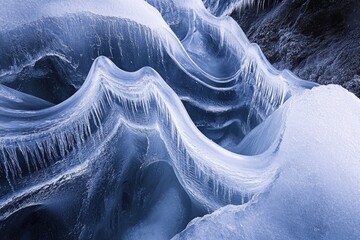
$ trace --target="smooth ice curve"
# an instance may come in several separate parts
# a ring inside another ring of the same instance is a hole
[[[257,45],[251,44],[237,24],[228,17],[215,17],[207,11],[201,1],[150,0],[146,1],[53,1],[25,1],[21,7],[13,1],[6,1],[0,11],[0,22],[3,47],[0,51],[0,104],[0,231],[6,239],[37,234],[39,225],[45,236],[86,239],[168,239],[174,236],[179,239],[260,239],[264,237],[288,239],[318,238],[337,239],[346,235],[355,239],[359,234],[359,167],[360,103],[356,97],[337,86],[322,86],[299,79],[288,71],[279,72],[270,65]],[[55,97],[36,89],[39,76],[53,73],[55,68],[64,84],[52,91]],[[236,5],[245,6],[257,1],[203,1],[215,15],[223,15]],[[24,93],[4,85],[23,87]],[[29,32],[35,32],[39,38],[32,38]],[[18,231],[18,225],[25,226],[23,231]],[[76,92],[71,96],[66,89]]]
[[[119,69],[108,59],[104,57],[98,57],[94,62],[87,79],[76,94],[64,102],[56,106],[36,111],[27,111],[11,113],[5,109],[3,114],[17,123],[15,130],[13,122],[1,121],[1,134],[0,138],[1,146],[2,163],[9,183],[21,176],[25,166],[31,175],[31,166],[48,166],[56,162],[56,156],[62,159],[66,157],[66,152],[74,148],[82,149],[81,145],[90,135],[100,132],[108,122],[118,121],[132,128],[154,128],[160,135],[172,156],[169,161],[182,184],[189,194],[210,209],[215,209],[227,203],[233,202],[233,197],[239,197],[234,202],[241,203],[246,202],[251,197],[264,191],[274,179],[276,175],[276,163],[272,163],[270,155],[274,152],[274,146],[258,156],[242,156],[223,149],[200,133],[191,120],[178,97],[152,68],[145,68],[133,73],[124,72]],[[118,109],[108,117],[109,108]],[[279,144],[280,139],[274,139],[273,146]],[[8,100],[10,108],[15,101]],[[90,126],[92,121],[96,125],[95,129]],[[100,133],[98,141],[105,136]],[[207,182],[212,179],[217,179],[213,182]],[[281,125],[278,130],[281,134]]]

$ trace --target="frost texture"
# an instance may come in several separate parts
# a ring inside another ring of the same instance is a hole
[[[201,1],[152,0],[118,1],[24,1],[23,6],[7,0],[0,12],[1,39],[0,86],[0,232],[4,239],[30,238],[89,239],[143,239],[202,238],[257,239],[269,236],[279,239],[318,237],[335,238],[346,234],[358,234],[350,228],[358,225],[360,215],[355,211],[348,212],[348,207],[358,209],[358,162],[359,100],[339,87],[323,87],[297,78],[288,71],[279,72],[270,65],[257,45],[250,43],[236,23],[228,17],[216,17],[209,13]],[[343,126],[339,112],[356,130],[350,131],[350,125]],[[325,206],[314,215],[314,208],[325,202]],[[268,229],[258,230],[258,225],[266,225]],[[349,185],[341,187],[342,178]],[[345,197],[348,204],[339,204]],[[271,223],[272,216],[280,221]],[[313,236],[309,229],[318,231]],[[332,214],[327,208],[337,210]]]

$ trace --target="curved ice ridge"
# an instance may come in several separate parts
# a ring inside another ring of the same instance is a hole
[[[217,18],[209,14],[200,1],[189,2],[175,1],[147,1],[161,11],[166,22],[162,19],[158,12],[142,1],[130,5],[125,1],[118,2],[109,0],[98,4],[91,1],[81,7],[71,2],[71,6],[64,10],[64,6],[69,6],[69,2],[60,3],[56,1],[32,3],[35,12],[40,12],[44,9],[50,9],[41,15],[33,15],[19,20],[17,16],[24,14],[24,10],[18,9],[16,13],[5,11],[3,20],[0,25],[4,27],[4,34],[8,31],[15,31],[19,37],[18,31],[23,31],[19,24],[25,24],[34,28],[46,28],[52,24],[58,24],[62,27],[63,17],[78,19],[71,14],[77,15],[80,19],[84,16],[88,16],[90,9],[92,14],[100,14],[115,18],[119,22],[119,26],[127,36],[124,41],[130,41],[130,48],[125,44],[112,45],[109,39],[109,57],[113,57],[114,52],[118,49],[121,54],[132,49],[138,50],[132,56],[127,54],[128,61],[115,63],[121,68],[129,72],[148,65],[154,68],[183,99],[187,99],[198,107],[204,105],[203,100],[190,93],[183,90],[185,83],[181,83],[163,64],[166,56],[170,57],[166,64],[172,61],[175,66],[183,71],[190,81],[195,81],[203,85],[203,89],[217,93],[231,90],[237,92],[239,105],[249,105],[249,119],[254,115],[259,123],[265,118],[288,98],[299,90],[315,86],[298,79],[289,72],[279,72],[270,65],[260,50],[258,46],[249,42],[245,35],[235,22],[229,18]],[[50,29],[39,34],[44,34],[43,39],[47,38],[46,32],[49,32],[57,36],[60,42],[43,42],[38,49],[27,49],[9,53],[5,51],[5,55],[15,56],[14,60],[9,59],[8,62],[16,65],[10,65],[3,59],[5,65],[1,67],[3,76],[19,71],[35,61],[50,54],[61,56],[70,55],[72,59],[64,59],[77,64],[78,52],[66,52],[70,49],[78,49],[76,36],[68,33],[60,34]],[[199,35],[195,36],[194,32],[201,33],[200,37],[213,40],[218,47],[217,53],[204,52],[205,56],[213,58],[216,63],[224,69],[231,62],[230,70],[224,75],[219,69],[214,73],[211,67],[206,68],[196,54],[191,54],[191,43],[199,39]],[[188,19],[184,26],[173,27],[174,33],[167,25],[174,26],[169,22],[180,22],[179,15],[183,19]],[[144,62],[143,54],[139,55],[139,46],[146,46],[148,59]],[[222,105],[227,103],[214,102],[209,96],[206,107]],[[107,24],[109,36],[119,34],[113,29],[115,25]],[[187,28],[187,34],[185,38],[176,33],[177,29]],[[133,13],[147,10],[147,17],[143,18]],[[79,29],[72,30],[73,26],[66,24],[59,31],[67,27],[70,33]],[[101,22],[98,15],[90,15],[91,20]],[[89,27],[84,26],[79,30],[85,32]],[[235,99],[228,104],[234,108]],[[10,38],[9,45],[17,41]],[[220,54],[224,55],[219,60],[215,58]],[[59,11],[51,11],[51,9],[60,9]],[[47,25],[43,25],[42,21],[46,21]],[[161,65],[154,65],[157,61]],[[190,91],[187,86],[186,91]],[[242,97],[242,93],[247,93]]]
[[[279,71],[272,66],[266,58],[257,44],[250,43],[245,34],[235,21],[231,18],[226,16],[220,17],[215,17],[208,12],[200,0],[190,1],[192,2],[171,0],[165,2],[161,0],[146,0],[152,5],[159,10],[167,24],[171,27],[180,39],[186,49],[190,52],[186,45],[198,47],[196,41],[204,41],[200,38],[194,37],[195,33],[200,33],[204,39],[210,34],[210,38],[218,40],[219,48],[225,48],[227,53],[231,53],[236,60],[235,65],[236,72],[228,78],[234,79],[236,83],[248,84],[254,88],[251,103],[252,109],[264,114],[261,119],[263,119],[276,109],[287,99],[291,96],[318,85],[315,83],[305,81],[297,77],[288,70]],[[246,4],[255,1],[244,1]],[[187,34],[182,34],[185,28]],[[265,111],[260,110],[265,108]]]
[[[234,20],[226,16],[235,7],[243,8],[266,1],[206,0],[180,1],[170,0],[120,0],[90,1],[25,0],[21,6],[13,1],[5,0],[6,8],[0,8],[0,82],[14,86],[25,79],[31,81],[37,70],[52,64],[63,74],[61,81],[79,90],[73,95],[57,105],[34,96],[0,85],[0,232],[10,234],[19,217],[28,220],[27,215],[39,206],[52,212],[59,204],[66,209],[66,217],[56,216],[70,223],[68,236],[82,239],[147,236],[141,233],[166,229],[165,239],[171,237],[183,229],[191,219],[229,204],[242,205],[228,208],[192,222],[178,238],[205,237],[203,229],[215,225],[207,235],[248,239],[247,231],[254,236],[261,236],[267,229],[271,234],[274,221],[280,236],[287,230],[291,239],[294,228],[303,236],[302,223],[306,221],[308,236],[320,236],[337,222],[346,222],[345,232],[359,224],[358,203],[358,149],[359,101],[340,87],[319,87],[311,90],[316,84],[301,80],[288,71],[277,71],[266,59],[258,46],[249,42],[244,33]],[[234,222],[223,222],[227,227],[220,229],[217,223],[226,218]],[[168,225],[163,223],[170,217],[177,218]],[[343,126],[343,115],[352,124]],[[162,222],[145,223],[155,217]],[[330,235],[335,236],[342,231],[333,230]],[[332,214],[329,208],[338,210],[338,214]],[[259,230],[253,226],[268,226]],[[341,135],[340,143],[335,140]],[[347,202],[342,206],[344,197]]]
[[[360,165],[359,157],[360,153],[360,101],[356,96],[339,86],[331,85],[314,88],[289,100],[285,105],[290,105],[285,118],[286,129],[283,133],[281,145],[276,157],[276,161],[283,161],[279,175],[269,191],[261,195],[255,203],[238,206],[229,205],[201,218],[194,219],[183,232],[177,235],[174,239],[317,239],[345,239],[357,239],[360,233],[358,227],[360,223],[360,208],[359,193],[360,177],[359,173]],[[260,146],[269,135],[265,133],[259,142],[252,141],[250,146]],[[273,123],[265,121],[261,126],[264,130],[273,128]]]
[[[88,136],[98,134],[98,138],[102,138],[101,130],[108,120],[105,118],[119,118],[129,126],[136,128],[147,126],[158,130],[172,158],[170,162],[184,188],[192,197],[210,209],[215,209],[228,203],[243,203],[249,200],[252,196],[263,192],[276,177],[276,164],[271,162],[271,156],[277,143],[262,154],[257,156],[243,156],[235,154],[223,149],[202,135],[192,122],[178,97],[156,72],[149,68],[144,68],[136,73],[128,73],[119,69],[109,60],[104,57],[99,57],[94,63],[82,88],[73,96],[64,102],[56,106],[42,110],[17,112],[5,111],[1,112],[2,117],[10,118],[17,122],[16,128],[10,123],[1,119],[0,141],[1,165],[10,184],[18,178],[22,177],[23,171],[30,175],[33,169],[37,170],[45,168],[64,158],[75,149],[81,149],[81,144],[88,140]],[[116,109],[116,105],[121,108],[107,117],[109,108]],[[96,129],[90,126],[94,123]]]

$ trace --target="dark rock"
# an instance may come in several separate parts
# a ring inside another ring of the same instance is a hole
[[[302,78],[325,84],[333,83],[341,85],[360,97],[360,83],[359,79],[360,71],[360,1],[354,0],[335,1],[331,0],[285,0],[281,1],[268,1],[263,9],[247,9],[241,12],[235,12],[231,15],[241,26],[251,41],[259,44],[264,53],[272,64],[279,69],[289,69]]]

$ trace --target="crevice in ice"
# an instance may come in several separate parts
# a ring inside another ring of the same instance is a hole
[[[46,55],[32,63],[27,64],[17,69],[13,69],[0,77],[2,83],[7,86],[30,95],[37,97],[56,104],[63,101],[73,94],[80,85],[75,79],[79,79],[83,82],[81,75],[76,73],[76,67],[68,60],[61,56],[54,54],[46,54]]]

